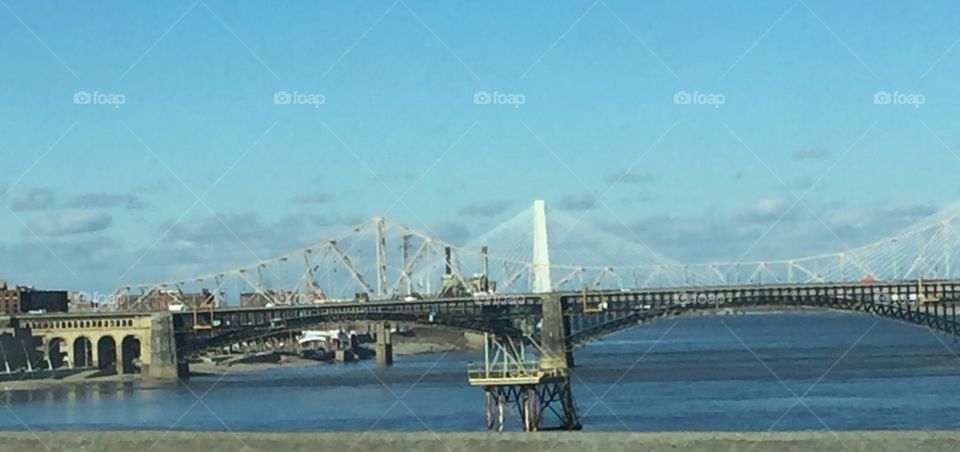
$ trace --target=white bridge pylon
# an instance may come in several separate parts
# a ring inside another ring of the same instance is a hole
[[[546,209],[545,201],[541,200],[536,200],[533,206],[533,251],[534,283],[533,292],[538,293],[548,293],[552,291],[553,286],[551,281]]]
[[[175,297],[209,291],[222,303],[237,304],[242,297],[260,297],[277,304],[300,303],[339,299],[354,299],[359,292],[373,299],[438,296],[452,287],[470,287],[469,281],[482,274],[495,283],[497,293],[549,292],[555,290],[651,288],[686,287],[771,283],[847,282],[870,278],[881,280],[954,277],[960,260],[955,220],[960,214],[959,202],[889,237],[844,251],[790,259],[689,264],[665,258],[648,247],[592,225],[561,211],[547,215],[546,203],[538,199],[533,206],[464,245],[459,246],[381,217],[372,218],[333,238],[283,255],[233,269],[158,283],[136,284],[120,288],[117,293],[139,301],[159,293]]]

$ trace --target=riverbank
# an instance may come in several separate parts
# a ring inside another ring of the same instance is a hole
[[[243,450],[264,450],[305,451],[326,450],[376,452],[392,452],[400,450],[435,451],[477,451],[508,450],[515,452],[552,450],[584,452],[649,451],[675,451],[679,450],[776,452],[842,450],[857,452],[915,451],[948,451],[960,441],[960,431],[942,431],[782,432],[767,433],[757,432],[694,432],[632,433],[612,432],[477,433],[384,432],[368,433],[273,433],[161,431],[125,431],[83,432],[0,432],[0,451],[101,451],[105,452],[139,450],[193,452],[211,452]]]
[[[482,350],[482,339],[480,335],[467,333],[451,329],[434,327],[415,326],[402,333],[392,335],[394,356],[400,356],[430,353],[461,352],[467,351]]]
[[[394,335],[394,356],[408,356],[422,354],[475,350],[477,346],[474,340],[460,332],[441,328],[416,327]],[[275,353],[267,353],[259,356],[251,355],[244,357],[238,356],[233,359],[192,362],[190,368],[192,376],[217,375],[228,373],[244,373],[286,368],[295,368],[330,364],[325,362],[302,358],[298,356]],[[118,375],[108,374],[95,370],[84,370],[71,373],[66,377],[50,378],[15,379],[7,381],[0,381],[0,391],[10,391],[31,390],[50,387],[77,386],[103,383],[136,382],[143,387],[155,386],[166,382],[145,379],[135,375]]]
[[[216,364],[212,361],[196,362],[190,364],[191,375],[195,376],[204,375],[243,372],[253,372],[281,368],[294,368],[315,365],[324,365],[324,362],[303,358],[292,355],[271,354],[269,355],[263,355],[271,359],[252,362],[241,361],[233,363],[224,363]]]
[[[400,333],[394,333],[392,337],[394,356],[409,356],[423,354],[478,350],[477,341],[462,332],[442,328],[424,327],[415,327]],[[268,353],[260,356],[253,356],[228,360],[195,362],[190,365],[191,375],[204,375],[240,372],[253,372],[281,368],[293,368],[317,365],[326,365],[330,363],[297,357],[292,355],[272,354]]]
[[[137,387],[143,388],[164,386],[170,382],[159,380],[144,379],[136,375],[128,374],[122,375],[106,374],[94,370],[77,373],[67,377],[51,379],[37,379],[0,382],[0,394],[17,391],[30,391],[40,389],[62,387],[75,387],[108,383],[132,384],[136,383]]]

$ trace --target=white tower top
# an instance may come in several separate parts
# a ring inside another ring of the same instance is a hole
[[[550,274],[550,266],[546,214],[546,208],[544,200],[535,200],[533,206],[533,260],[534,278],[533,291],[536,293],[548,293],[552,291],[552,284]]]

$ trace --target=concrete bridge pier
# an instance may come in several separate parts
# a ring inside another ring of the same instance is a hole
[[[390,325],[385,322],[378,322],[375,327],[375,333],[376,341],[375,350],[376,360],[378,367],[387,367],[393,365],[393,352]]]
[[[542,306],[541,342],[540,346],[541,354],[540,360],[541,368],[558,369],[567,369],[572,367],[573,361],[572,349],[568,347],[567,340],[570,330],[570,320],[563,315],[560,297],[555,294],[544,294]]]
[[[189,365],[185,357],[181,357],[177,352],[176,337],[174,331],[173,318],[170,313],[159,313],[151,316],[151,335],[149,347],[150,365],[142,364],[141,373],[152,379],[172,380],[180,379],[185,380],[189,378]]]
[[[540,362],[540,372],[547,377],[541,384],[545,390],[541,397],[544,402],[556,402],[560,405],[556,411],[559,418],[559,430],[580,430],[582,425],[575,405],[569,379],[569,370],[574,364],[572,349],[568,345],[567,341],[570,331],[570,320],[564,316],[562,303],[558,293],[543,294],[542,312],[541,343],[542,356]]]

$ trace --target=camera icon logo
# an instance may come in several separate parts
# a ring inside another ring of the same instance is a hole
[[[286,91],[279,91],[273,94],[273,100],[274,104],[279,105],[287,105],[291,104],[292,100],[292,96],[290,92]]]
[[[479,91],[474,93],[473,100],[475,104],[480,105],[488,105],[492,103],[492,96],[490,92],[486,91]]]
[[[92,100],[92,94],[86,91],[78,91],[73,94],[73,100],[74,104],[81,105],[86,105],[91,104]]]
[[[679,105],[689,105],[692,101],[692,97],[690,93],[686,91],[679,91],[674,93],[673,100],[674,104]]]
[[[892,94],[886,91],[879,91],[873,94],[873,100],[874,104],[879,105],[886,105],[891,104],[892,100]]]

